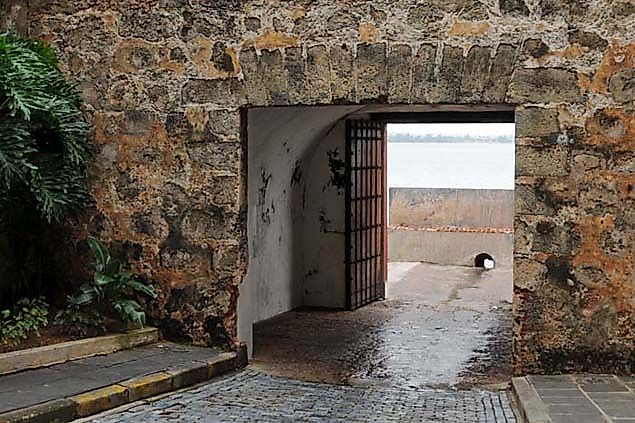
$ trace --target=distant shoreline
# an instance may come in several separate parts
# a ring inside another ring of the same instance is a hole
[[[485,137],[473,137],[468,135],[462,136],[427,135],[399,134],[392,134],[388,136],[388,143],[427,143],[450,144],[490,144],[494,143],[499,144],[514,144],[514,138],[507,136]]]

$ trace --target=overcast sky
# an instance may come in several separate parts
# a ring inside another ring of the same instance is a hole
[[[402,133],[417,135],[425,135],[430,134],[435,135],[439,134],[452,136],[459,135],[464,135],[468,134],[474,136],[495,136],[504,135],[514,137],[514,123],[475,123],[471,124],[465,123],[442,124],[438,123],[419,124],[388,124],[388,135]]]

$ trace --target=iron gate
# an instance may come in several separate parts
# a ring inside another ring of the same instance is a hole
[[[384,196],[386,181],[385,165],[386,157],[386,137],[385,124],[379,121],[357,120],[347,120],[346,127],[346,262],[347,309],[352,310],[385,297],[385,284],[386,260],[385,256],[386,244],[385,240],[386,206]]]

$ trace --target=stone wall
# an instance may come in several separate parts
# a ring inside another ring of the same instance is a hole
[[[397,188],[391,187],[389,191],[389,221],[391,226],[406,226],[424,228],[434,228],[448,226],[462,228],[487,229],[512,229],[514,212],[514,190],[490,189],[421,188]]]
[[[476,255],[487,252],[494,259],[497,267],[503,266],[510,267],[513,262],[513,238],[514,194],[513,190],[478,189],[419,188],[390,188],[389,204],[388,255],[389,262],[426,262],[445,265],[474,266]]]
[[[505,103],[517,106],[517,175],[516,179],[514,349],[516,371],[605,370],[635,370],[635,312],[633,258],[635,239],[635,115],[635,6],[631,0],[375,0],[255,1],[223,0],[33,0],[28,20],[30,33],[59,47],[66,72],[81,88],[93,126],[97,158],[94,189],[96,208],[88,225],[94,233],[111,242],[126,242],[135,253],[137,269],[160,283],[160,297],[154,315],[166,335],[200,344],[218,344],[236,341],[236,290],[246,269],[245,156],[241,134],[241,108],[252,106],[348,103]]]

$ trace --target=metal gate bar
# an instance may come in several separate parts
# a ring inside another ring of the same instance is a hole
[[[346,126],[346,227],[346,266],[347,308],[352,310],[384,297],[385,253],[384,231],[385,223],[384,187],[385,177],[385,127],[384,122],[360,120],[348,120]]]

